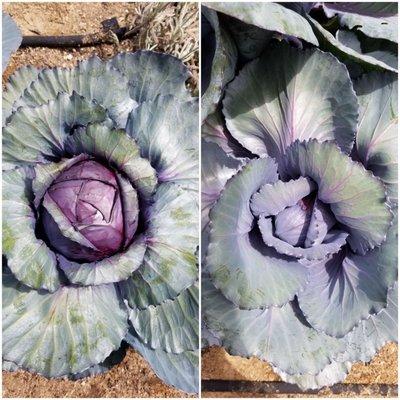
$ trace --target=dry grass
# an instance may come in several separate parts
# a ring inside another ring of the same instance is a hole
[[[135,34],[134,41],[138,48],[158,51],[171,54],[177,57],[189,66],[192,72],[195,87],[197,88],[198,84],[199,61],[198,52],[199,47],[198,32],[198,8],[196,3],[137,3],[134,7],[133,11],[127,14],[126,19],[126,25],[129,31],[127,35]]]

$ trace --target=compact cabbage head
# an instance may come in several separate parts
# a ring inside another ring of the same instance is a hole
[[[115,173],[94,160],[86,160],[75,164],[63,172],[56,178],[48,189],[43,199],[42,225],[48,240],[60,254],[73,260],[95,261],[112,255],[121,250],[125,241],[130,242],[136,230],[139,209],[136,205],[136,212],[124,216],[122,208],[121,194]],[[68,230],[71,228],[81,233],[82,241],[74,241],[68,238]],[[52,207],[56,207],[60,213],[53,217],[51,213]],[[133,197],[137,199],[136,190],[131,185],[130,190]],[[129,232],[124,232],[124,221],[127,227],[135,226]]]
[[[95,57],[80,63],[72,69],[42,69],[24,67],[10,78],[3,95],[3,251],[6,261],[3,276],[3,353],[6,368],[21,368],[50,377],[66,376],[76,378],[103,372],[123,358],[125,341],[145,357],[157,375],[167,383],[187,392],[198,392],[198,342],[197,225],[198,205],[196,193],[198,182],[197,100],[191,97],[184,84],[189,75],[185,66],[173,56],[146,51],[121,54],[106,62]]]
[[[368,60],[370,72],[352,80],[349,74],[347,59],[336,47],[324,47],[307,9],[292,4],[260,3],[208,3],[209,12],[217,11],[220,24],[229,30],[239,52],[238,73],[220,94],[220,108],[208,115],[202,127],[202,250],[205,272],[202,287],[202,307],[205,335],[214,344],[217,340],[230,354],[248,357],[255,356],[270,363],[283,380],[299,385],[303,389],[315,389],[344,380],[353,362],[369,361],[386,342],[397,341],[397,256],[397,76],[391,69]],[[226,22],[236,18],[246,28],[241,33]],[[300,39],[301,46],[289,39],[292,35]],[[320,45],[325,51],[311,47],[310,43]],[[278,40],[272,38],[280,32]],[[362,59],[359,66],[366,67]]]

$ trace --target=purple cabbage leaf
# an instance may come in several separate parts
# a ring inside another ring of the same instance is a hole
[[[367,29],[354,29],[337,16],[347,14],[356,15],[367,26],[370,19],[392,18],[397,24],[397,7],[392,3],[344,3],[284,4],[286,10],[295,13],[311,27],[318,41],[308,40],[301,35],[290,15],[281,14],[285,32],[272,25],[273,17],[261,19],[262,15],[274,15],[278,5],[271,3],[210,3],[209,7],[217,11],[222,26],[231,22],[227,15],[245,26],[271,32],[263,41],[261,31],[254,38],[255,54],[251,57],[241,56],[235,66],[236,75],[223,91],[216,113],[210,114],[202,124],[202,246],[203,261],[202,298],[203,345],[221,345],[232,355],[247,357],[255,356],[268,362],[284,381],[296,384],[303,390],[316,389],[343,381],[355,362],[368,362],[385,343],[397,341],[397,217],[398,120],[397,87],[397,51],[393,51],[392,38],[369,34]],[[294,35],[301,44],[279,35]],[[240,52],[240,38],[232,34]],[[252,48],[249,34],[247,48]]]
[[[189,72],[182,62],[174,57],[149,51],[118,54],[107,62],[94,57],[80,63],[72,69],[23,67],[10,78],[3,95],[3,253],[5,260],[3,279],[3,368],[28,370],[49,377],[64,377],[75,379],[102,373],[121,361],[128,344],[145,357],[157,375],[168,384],[190,393],[198,392],[198,275],[197,258],[198,236],[198,102],[185,87]]]

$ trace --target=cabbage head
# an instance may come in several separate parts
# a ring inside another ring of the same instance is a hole
[[[198,211],[198,100],[191,97],[185,86],[189,73],[184,64],[172,56],[146,51],[122,53],[107,61],[94,57],[80,63],[73,69],[56,68],[39,70],[29,66],[22,68],[10,78],[3,95],[3,252],[5,259],[3,274],[3,348],[4,367],[10,369],[20,368],[51,377],[77,378],[101,372],[120,361],[125,342],[143,355],[158,376],[167,383],[187,392],[198,392],[198,285],[197,281]]]
[[[355,361],[368,362],[386,342],[397,341],[397,188],[398,103],[397,75],[393,68],[372,55],[364,55],[346,47],[316,20],[329,27],[324,6],[304,3],[209,3],[202,16],[215,25],[208,33],[218,44],[202,55],[209,64],[210,76],[203,93],[212,91],[218,99],[203,120],[202,133],[202,250],[204,265],[202,291],[203,345],[220,343],[230,354],[247,357],[255,356],[270,363],[284,381],[297,384],[303,389],[315,389],[342,381]],[[383,40],[381,30],[368,29],[380,13],[397,18],[397,10],[389,9],[363,10],[359,3],[339,3],[335,12],[334,3],[328,3],[336,31],[347,31],[363,41]],[[237,49],[236,63],[222,69],[220,61],[227,47],[223,47],[221,32],[229,34]],[[365,32],[351,31],[350,16],[357,20],[357,27]],[[387,32],[385,45],[392,47],[394,38]],[[364,16],[371,11],[376,17]]]

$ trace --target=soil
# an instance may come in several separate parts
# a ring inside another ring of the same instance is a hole
[[[41,47],[29,48],[21,48],[13,55],[3,76],[3,85],[14,71],[24,65],[32,65],[38,67],[73,67],[78,61],[96,55],[103,59],[110,58],[119,52],[134,51],[140,48],[173,54],[183,60],[193,74],[188,84],[195,95],[198,87],[198,40],[197,3],[191,3],[56,3],[2,3],[3,10],[12,16],[24,35],[74,35],[100,32],[102,28],[101,21],[116,17],[121,27],[128,25],[132,27],[140,25],[150,14],[160,9],[159,13],[133,37],[116,44],[109,44],[80,48],[66,48],[62,49]],[[146,361],[133,350],[128,350],[123,362],[113,368],[107,373],[100,376],[73,381],[65,379],[47,379],[41,376],[24,371],[12,372],[3,372],[3,397],[92,397],[188,397],[188,395],[165,384],[154,374]]]
[[[24,371],[10,372],[3,372],[3,397],[8,398],[20,398],[24,397],[35,398],[39,398],[43,397],[54,398],[64,397],[69,398],[83,398],[87,397],[91,398],[112,397],[116,398],[127,397],[133,398],[136,397],[172,397],[176,398],[183,397],[189,397],[186,393],[172,388],[163,383],[154,373],[146,361],[137,353],[129,348],[123,361],[108,372],[104,374],[89,378],[73,381],[66,379],[48,379],[44,377]]]
[[[218,347],[213,347],[203,351],[202,360],[202,380],[222,380],[269,381],[280,381],[280,377],[274,373],[271,366],[267,363],[253,357],[249,359],[230,355],[223,349]],[[364,392],[355,396],[350,392],[344,392],[339,394],[334,394],[328,389],[321,389],[317,395],[311,395],[307,394],[307,397],[378,397],[376,385],[380,384],[397,385],[398,381],[398,346],[394,343],[389,343],[383,347],[373,359],[368,363],[359,362],[354,364],[344,383],[347,384],[366,384],[370,385]],[[257,393],[213,392],[203,392],[202,397],[266,397]],[[278,397],[305,397],[300,393],[299,395],[283,395]]]
[[[141,49],[149,49],[174,55],[184,61],[192,73],[192,77],[189,82],[191,88],[196,94],[198,90],[198,73],[199,69],[197,3],[106,3],[3,3],[2,7],[14,20],[20,29],[23,35],[79,35],[102,32],[101,22],[108,19],[115,17],[121,27],[137,27],[159,8],[160,12],[150,21],[141,28],[136,35],[117,44],[103,44],[95,46],[76,48],[53,48],[39,47],[21,48],[13,55],[3,76],[3,84],[13,72],[21,66],[30,64],[39,67],[72,67],[79,61],[96,55],[103,59],[108,59],[119,52],[134,51]]]

